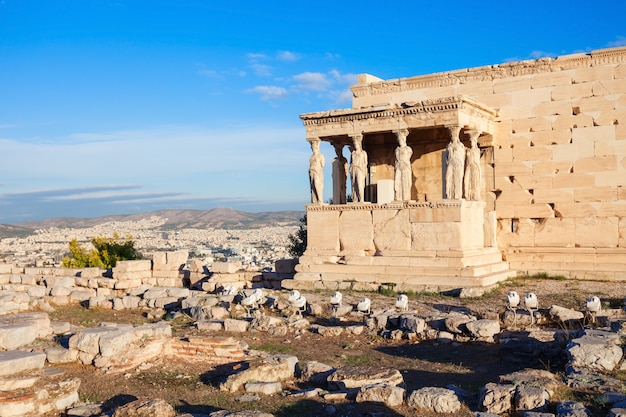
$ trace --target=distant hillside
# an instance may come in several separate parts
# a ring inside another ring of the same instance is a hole
[[[209,210],[162,210],[138,214],[106,216],[95,218],[52,218],[37,222],[28,222],[11,225],[0,225],[0,238],[25,236],[33,233],[34,230],[55,227],[86,228],[113,221],[123,222],[128,221],[136,221],[155,216],[167,218],[166,223],[160,228],[169,230],[188,228],[196,228],[201,229],[212,228],[235,229],[298,225],[300,219],[303,215],[304,211],[284,211],[253,213],[239,211],[227,208],[218,208]]]

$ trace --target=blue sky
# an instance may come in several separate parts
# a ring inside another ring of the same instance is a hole
[[[230,1],[0,0],[0,223],[14,223],[54,217],[92,217],[157,210],[162,208],[203,209],[230,207],[247,211],[302,210],[310,198],[307,173],[310,151],[299,114],[351,107],[349,86],[355,84],[357,74],[366,73],[389,79],[626,45],[626,1],[519,2],[411,1],[388,3],[369,1]],[[328,169],[335,151],[323,146]]]

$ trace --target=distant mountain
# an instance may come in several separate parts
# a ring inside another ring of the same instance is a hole
[[[0,225],[0,238],[26,236],[38,229],[44,229],[52,227],[86,228],[96,226],[103,223],[115,221],[121,222],[136,221],[156,216],[168,219],[160,228],[172,230],[187,228],[205,229],[210,228],[235,229],[258,228],[272,226],[284,226],[299,225],[299,220],[303,215],[304,211],[284,211],[253,213],[245,212],[227,208],[217,208],[209,210],[162,210],[151,212],[128,215],[116,215],[93,218],[52,218],[37,222],[26,222],[13,225]]]

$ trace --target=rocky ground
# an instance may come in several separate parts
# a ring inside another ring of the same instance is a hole
[[[405,382],[407,394],[419,388],[456,386],[469,396],[460,411],[447,415],[474,416],[476,399],[479,389],[489,382],[497,382],[499,376],[526,368],[547,370],[558,376],[564,374],[565,357],[537,357],[519,356],[497,340],[493,343],[484,342],[444,343],[437,340],[413,340],[386,338],[371,332],[330,336],[305,330],[276,335],[266,332],[233,333],[232,336],[247,343],[251,349],[271,353],[294,355],[303,363],[317,361],[335,367],[350,365],[382,367],[399,370]],[[258,410],[278,416],[413,416],[416,410],[405,405],[393,408],[341,399],[334,401],[329,398],[287,395],[311,388],[310,382],[303,378],[283,383],[282,393],[267,396],[225,392],[219,388],[228,366],[212,366],[170,357],[146,364],[117,375],[103,373],[92,366],[75,363],[57,365],[69,376],[79,377],[82,381],[79,391],[80,399],[86,403],[124,403],[134,398],[159,398],[169,402],[179,414],[206,415],[218,410]],[[505,311],[506,293],[513,288],[522,295],[531,292],[538,294],[540,309],[555,305],[580,310],[590,294],[600,296],[604,309],[621,309],[626,293],[626,286],[621,283],[594,282],[540,278],[529,279],[518,278],[502,284],[485,295],[475,298],[461,298],[429,293],[409,294],[410,310],[418,313],[435,310],[446,312],[458,310],[480,317],[496,317]],[[58,308],[49,315],[52,321],[68,321],[75,327],[92,327],[104,322],[140,324],[156,320],[139,310],[114,311],[67,306]],[[597,394],[589,389],[571,388],[561,385],[552,399],[581,401],[596,415],[607,415],[608,407],[597,400]],[[396,295],[343,291],[345,302],[356,304],[362,296],[371,298],[373,307],[392,307]],[[175,336],[202,334],[188,317],[180,316],[169,321]],[[328,304],[329,292],[312,292],[305,294],[309,303]],[[330,323],[328,316],[317,316],[307,318],[315,324],[324,326]],[[516,326],[515,335],[527,331],[523,326]],[[553,322],[529,327],[554,326]],[[611,376],[623,378],[622,371]],[[340,325],[360,324],[343,321]],[[554,413],[555,404],[551,404],[549,411]],[[436,413],[421,412],[425,417]]]

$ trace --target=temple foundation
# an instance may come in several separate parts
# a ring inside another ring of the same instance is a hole
[[[472,287],[487,287],[515,275],[495,244],[495,218],[485,211],[485,202],[460,199],[435,202],[395,202],[384,204],[362,203],[350,203],[342,205],[307,205],[308,245],[305,254],[300,258],[294,279],[283,281],[284,288],[313,289],[377,289],[382,285],[393,287],[397,291],[416,290],[443,291]]]

